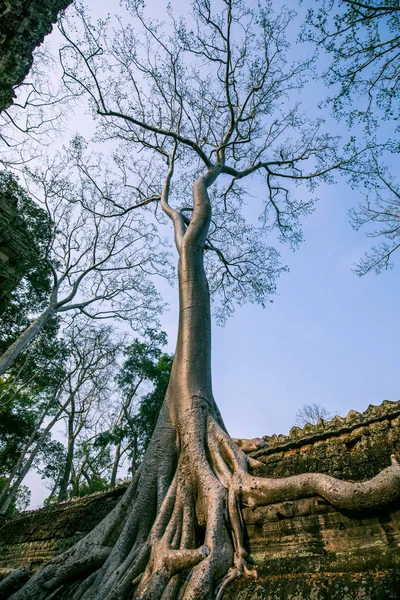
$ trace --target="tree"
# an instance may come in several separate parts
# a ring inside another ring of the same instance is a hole
[[[66,348],[62,341],[57,339],[58,323],[54,321],[48,323],[40,335],[25,353],[21,354],[5,377],[0,379],[0,474],[5,477],[0,496],[0,509],[2,513],[8,513],[8,507],[14,503],[14,497],[18,496],[25,476],[31,467],[39,468],[39,463],[54,451],[54,444],[48,434],[60,415],[55,414],[58,394],[65,374],[64,365],[66,354]]]
[[[347,114],[351,121],[360,118],[370,126],[376,122],[378,114],[376,108],[383,112],[382,116],[387,119],[397,119],[400,90],[400,58],[399,54],[400,42],[399,26],[400,22],[400,7],[397,1],[383,0],[360,1],[356,0],[319,0],[317,7],[308,11],[307,28],[303,33],[303,37],[322,47],[332,55],[332,63],[324,75],[329,85],[339,84],[339,91],[332,99],[335,112],[341,114]],[[356,97],[357,104],[353,105]]]
[[[33,201],[11,173],[4,171],[0,173],[0,248],[2,253],[0,263],[0,279],[1,283],[0,298],[0,348],[6,347],[17,333],[29,323],[29,313],[36,312],[43,309],[51,290],[51,272],[50,267],[46,261],[46,251],[49,241],[51,224],[48,212],[39,206]]]
[[[324,420],[328,420],[333,417],[332,413],[324,407],[316,403],[303,405],[296,413],[296,425],[302,427],[308,423],[316,425],[320,419]]]
[[[4,428],[2,433],[6,433],[2,440],[2,444],[7,459],[5,463],[3,473],[7,476],[5,484],[0,493],[0,514],[6,514],[10,505],[19,491],[25,477],[31,468],[38,465],[43,457],[44,452],[47,456],[56,450],[50,436],[51,430],[61,417],[64,407],[59,407],[57,402],[65,374],[62,363],[64,357],[61,351],[54,357],[58,363],[52,370],[47,366],[46,372],[51,374],[52,379],[45,385],[33,374],[28,384],[20,383],[19,372],[14,380],[10,374],[3,382],[0,388],[3,405],[3,420]],[[32,365],[33,360],[27,360],[28,368]]]
[[[98,419],[97,414],[102,412],[101,408],[111,395],[110,383],[113,379],[113,370],[115,369],[118,346],[116,342],[112,340],[112,332],[110,327],[92,328],[85,319],[82,323],[76,323],[67,333],[67,343],[70,353],[67,368],[68,375],[63,389],[58,401],[66,421],[67,436],[67,451],[59,483],[58,502],[66,500],[68,495],[68,487],[71,480],[76,447],[85,432],[92,429],[94,420]]]
[[[162,352],[154,366],[154,373],[152,379],[154,385],[153,389],[142,398],[139,405],[136,419],[136,423],[138,442],[138,458],[142,458],[151,440],[166,393],[168,387],[174,356],[163,353]]]
[[[356,180],[362,179],[366,190],[365,200],[349,211],[350,221],[355,230],[364,229],[367,237],[374,239],[384,239],[378,244],[373,246],[357,263],[354,270],[360,276],[373,272],[378,274],[385,270],[393,267],[393,256],[400,247],[400,187],[387,167],[380,165],[374,156],[371,160],[374,165],[375,176],[367,175],[357,175]]]
[[[55,357],[64,363],[58,371],[58,377],[53,373],[53,386],[48,385],[45,394],[37,394],[39,386],[30,384],[29,404],[25,400],[21,411],[25,421],[24,436],[20,435],[19,456],[10,462],[8,481],[0,495],[0,512],[5,513],[30,469],[35,468],[45,477],[49,476],[54,482],[53,490],[58,489],[58,502],[67,500],[76,446],[83,443],[86,432],[91,431],[101,416],[103,404],[108,401],[111,393],[109,383],[113,381],[118,346],[110,328],[105,326],[95,328],[85,318],[74,322],[64,333],[62,340],[58,345],[64,351]],[[59,442],[54,442],[50,436],[52,430],[61,420],[65,420],[67,432],[67,450],[63,453]],[[4,386],[14,392],[16,385],[7,377]],[[14,411],[13,415],[20,427],[19,414]],[[3,394],[5,405],[9,406],[8,398]],[[61,472],[55,472],[56,463]],[[17,392],[12,398],[18,397],[22,395]],[[4,448],[9,451],[10,443]]]
[[[332,56],[332,61],[324,76],[328,85],[338,89],[330,99],[335,115],[339,118],[346,117],[350,125],[361,121],[369,137],[378,132],[382,135],[382,122],[391,123],[391,135],[399,133],[398,120],[400,89],[400,3],[387,0],[320,0],[316,6],[308,11],[307,26],[303,32],[303,38],[326,50]],[[357,187],[364,186],[366,199],[350,212],[351,223],[356,230],[363,228],[369,238],[385,238],[379,245],[373,247],[356,265],[355,272],[360,276],[372,271],[378,273],[393,266],[392,259],[400,244],[399,202],[400,192],[399,184],[382,163],[386,161],[393,162],[393,155],[399,152],[399,144],[397,138],[383,142],[381,152],[374,151],[367,161],[363,160],[353,171],[353,181]]]
[[[99,491],[103,491],[110,488],[110,483],[108,475],[110,471],[111,459],[111,455],[109,450],[103,446],[99,448],[90,440],[81,442],[76,453],[76,460],[73,466],[71,484],[70,497],[81,497]]]
[[[173,357],[162,352],[160,346],[166,344],[166,336],[164,332],[159,333],[149,330],[147,334],[148,340],[144,341],[135,340],[125,351],[125,360],[117,379],[122,395],[120,411],[114,433],[116,449],[111,480],[111,486],[115,485],[119,461],[124,453],[130,457],[132,476],[141,461],[149,443],[167,390],[171,372]],[[152,383],[152,390],[143,396],[142,385]],[[123,449],[122,444],[125,439],[127,445]]]
[[[14,516],[20,512],[24,511],[29,505],[31,496],[31,492],[27,486],[21,486],[13,500],[8,508],[6,515],[1,515],[0,520],[0,524],[5,517],[9,518]],[[6,480],[0,477],[0,492],[2,491],[3,487],[6,483]]]
[[[335,154],[335,142],[319,132],[319,125],[306,124],[291,104],[281,105],[287,91],[298,88],[303,68],[286,66],[284,31],[292,15],[284,11],[274,18],[270,6],[254,11],[242,2],[228,0],[214,12],[208,0],[196,0],[192,6],[193,22],[172,21],[173,33],[164,35],[160,26],[145,19],[140,3],[128,2],[137,25],[119,30],[113,42],[101,22],[99,31],[85,22],[86,41],[75,43],[64,27],[69,62],[64,62],[65,78],[91,96],[92,108],[99,116],[103,134],[123,142],[117,159],[127,177],[139,166],[135,186],[138,191],[137,204],[120,206],[119,211],[135,211],[139,204],[160,206],[172,223],[178,256],[179,306],[178,339],[168,388],[148,450],[121,502],[89,535],[38,571],[12,599],[43,599],[68,588],[72,580],[81,579],[66,592],[76,598],[121,599],[131,597],[152,600],[170,598],[195,599],[222,598],[226,586],[238,576],[254,574],[246,559],[240,506],[253,506],[318,494],[339,508],[355,510],[380,505],[399,496],[400,465],[394,464],[366,483],[342,482],[326,475],[309,473],[284,479],[266,479],[250,474],[256,463],[234,444],[227,432],[212,394],[210,290],[222,292],[222,304],[230,311],[235,299],[266,302],[273,290],[278,269],[276,251],[263,243],[263,234],[272,227],[266,217],[270,216],[281,237],[295,243],[299,240],[298,219],[310,209],[310,202],[293,195],[292,182],[313,182],[325,177],[341,162]],[[262,228],[246,224],[243,179],[260,173],[266,186]],[[161,167],[166,172],[161,190],[155,190]],[[208,284],[204,261],[205,251],[220,260],[207,259]],[[134,147],[141,149],[141,155],[129,163]],[[108,201],[108,215],[116,211],[116,201]],[[189,181],[192,189],[192,201],[188,197]]]
[[[163,353],[160,346],[166,344],[166,334],[148,330],[143,341],[137,339],[124,350],[125,359],[116,378],[117,388],[115,396],[116,402],[109,412],[109,425],[94,438],[92,444],[94,450],[99,449],[114,453],[110,481],[110,487],[115,487],[119,468],[128,457],[130,465],[129,470],[133,477],[143,457],[152,436],[165,395],[168,386],[173,360],[173,356]]]
[[[91,181],[83,181],[80,186],[74,184],[65,174],[68,167],[66,162],[62,161],[43,174],[31,174],[42,191],[42,201],[50,217],[51,229],[44,259],[51,272],[52,282],[44,310],[40,312],[7,348],[0,357],[0,375],[6,372],[13,362],[54,316],[68,312],[73,315],[82,314],[94,319],[105,319],[114,317],[127,321],[137,330],[151,319],[159,307],[158,298],[149,276],[165,272],[163,255],[159,252],[155,260],[154,255],[157,239],[152,238],[150,229],[131,214],[123,215],[111,221],[103,216],[84,210],[78,200],[84,201],[85,195],[90,195],[91,200],[100,204],[99,192]]]

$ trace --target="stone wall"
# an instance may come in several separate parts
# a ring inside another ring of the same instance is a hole
[[[52,29],[52,25],[56,20],[59,12],[70,4],[73,0],[1,0],[0,5],[0,111],[11,105],[15,96],[14,88],[21,83],[28,73],[32,65],[34,49],[41,44],[44,38]]]
[[[0,529],[0,574],[28,563],[33,571],[55,555],[60,553],[70,547],[96,526],[111,510],[121,498],[127,486],[122,485],[110,491],[91,495],[77,500],[56,505],[34,511],[27,511],[5,523]]]
[[[266,447],[250,454],[265,465],[256,472],[261,476],[270,477],[280,477],[309,472],[322,472],[345,480],[362,481],[371,478],[384,468],[390,465],[390,454],[400,454],[400,402],[384,401],[380,406],[371,405],[362,413],[351,410],[345,418],[337,416],[331,421],[320,420],[317,425],[308,424],[302,429],[293,426],[288,436],[281,435],[262,438],[266,443]]]
[[[240,580],[227,589],[225,600],[400,600],[400,501],[381,511],[374,511],[360,515],[336,510],[321,498],[315,497],[294,502],[287,502],[244,511],[250,554],[258,569],[259,577],[257,581]],[[302,429],[294,427],[288,436],[265,437],[266,447],[250,454],[264,464],[256,469],[256,475],[268,477],[282,477],[308,472],[324,472],[342,479],[361,481],[369,479],[389,465],[392,453],[400,456],[400,402],[385,401],[379,406],[370,406],[363,414],[351,410],[345,418],[336,417],[331,421],[321,421],[315,426],[308,424]]]
[[[224,600],[400,600],[400,500],[381,511],[357,514],[336,510],[320,497],[244,510],[246,541],[250,556],[259,572],[258,580],[242,579],[235,582],[225,591]],[[317,471],[356,481],[370,478],[389,465],[391,453],[400,454],[400,402],[385,402],[378,407],[371,406],[362,414],[351,411],[346,418],[336,417],[333,421],[292,429],[289,435],[264,438],[267,446],[250,454],[263,464],[255,470],[258,475],[281,477],[304,472]],[[94,526],[118,501],[126,487],[122,486],[115,490],[57,506],[25,513],[5,524],[0,530],[0,573],[30,562],[33,568],[70,546]]]
[[[17,197],[6,198],[0,194],[0,315],[6,305],[8,297],[17,284],[20,276],[17,267],[21,257],[26,251],[26,237],[23,230],[20,225],[20,218],[18,214]]]

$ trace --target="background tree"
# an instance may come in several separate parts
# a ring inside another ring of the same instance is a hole
[[[136,418],[136,423],[138,443],[138,457],[142,459],[151,440],[166,393],[168,387],[174,356],[168,354],[162,353],[154,366],[154,373],[152,379],[153,387],[152,391],[148,392],[140,401]]]
[[[0,515],[0,523],[2,523],[4,518],[8,518],[16,516],[19,512],[23,512],[29,506],[31,497],[31,493],[30,489],[26,486],[21,486],[17,493],[10,504],[5,515]],[[6,483],[6,478],[0,477],[0,492],[2,491],[3,487]]]
[[[320,419],[324,420],[328,420],[332,418],[333,414],[329,410],[322,406],[316,403],[303,405],[296,413],[296,425],[302,427],[308,423],[316,425]]]
[[[213,9],[208,0],[196,0],[189,23],[171,18],[173,33],[163,33],[161,26],[145,18],[140,3],[128,2],[136,26],[117,31],[114,39],[101,22],[97,30],[84,21],[84,39],[75,43],[65,28],[64,75],[81,94],[82,88],[90,95],[93,111],[104,118],[99,123],[101,134],[123,143],[115,159],[128,184],[137,189],[137,202],[129,205],[127,196],[103,204],[108,215],[159,205],[172,223],[178,256],[179,306],[178,338],[168,389],[147,453],[121,502],[89,535],[41,569],[12,599],[45,598],[54,592],[74,594],[74,598],[118,600],[131,597],[151,600],[164,598],[205,599],[215,596],[220,600],[228,583],[242,574],[252,575],[244,548],[241,506],[255,506],[318,494],[342,509],[358,509],[381,504],[398,496],[400,465],[394,464],[367,483],[342,482],[323,474],[306,474],[284,479],[265,479],[249,473],[256,464],[229,437],[212,394],[210,290],[222,292],[222,306],[230,312],[235,300],[267,301],[273,291],[278,270],[277,252],[265,243],[265,234],[275,227],[281,238],[296,244],[300,239],[299,218],[310,210],[310,198],[303,199],[293,184],[322,180],[343,161],[336,155],[336,142],[320,132],[320,124],[307,123],[290,102],[284,102],[289,89],[298,91],[306,66],[286,66],[284,31],[292,15],[285,10],[275,17],[268,6],[254,11],[242,2],[227,0]],[[244,180],[259,174],[264,185],[261,227],[247,224]],[[209,285],[204,265],[204,252],[219,259],[206,261]],[[142,154],[130,161],[135,146]],[[80,579],[66,592],[70,581]]]
[[[106,490],[111,487],[110,480],[110,474],[112,461],[110,449],[103,446],[97,447],[91,440],[81,442],[77,449],[72,471],[70,497],[80,497],[100,491]]]
[[[123,215],[111,221],[103,216],[89,212],[81,207],[85,196],[89,194],[92,201],[101,203],[100,193],[93,182],[86,182],[76,187],[66,175],[67,163],[62,162],[40,177],[37,173],[34,177],[42,191],[42,201],[50,217],[51,229],[45,255],[45,259],[51,270],[52,282],[45,307],[7,348],[0,357],[0,374],[4,373],[19,355],[55,315],[67,312],[73,315],[79,313],[94,319],[118,318],[126,321],[137,331],[154,316],[159,304],[153,283],[149,279],[149,275],[165,274],[165,258],[162,252],[155,254],[158,238],[152,235],[152,229],[132,214]]]
[[[120,457],[125,454],[129,457],[131,465],[130,470],[133,476],[147,448],[154,430],[169,381],[173,359],[170,355],[163,353],[160,347],[166,343],[166,336],[165,332],[157,333],[150,330],[148,334],[148,341],[143,342],[136,340],[126,349],[125,360],[117,379],[118,384],[123,396],[117,426],[114,431],[118,439],[115,455],[111,482],[114,486]],[[143,389],[146,385],[151,384],[153,389],[144,395]],[[125,448],[121,445],[126,440]]]
[[[378,238],[378,244],[373,246],[358,262],[355,267],[355,272],[361,276],[372,271],[378,274],[394,265],[393,261],[394,255],[400,246],[400,188],[391,171],[394,170],[379,163],[375,156],[370,159],[374,166],[374,177],[365,173],[358,173],[354,179],[356,184],[362,178],[365,200],[349,211],[350,221],[355,230],[363,229],[368,237],[374,240]]]
[[[307,26],[303,32],[303,38],[326,50],[333,60],[324,74],[326,83],[335,90],[329,101],[337,118],[346,118],[350,125],[363,124],[367,137],[378,135],[382,150],[375,149],[373,153],[353,168],[352,183],[359,189],[365,189],[365,201],[350,212],[351,223],[356,230],[363,228],[367,236],[373,238],[383,238],[382,242],[372,248],[356,265],[355,272],[360,276],[372,271],[378,273],[393,266],[392,258],[400,245],[399,208],[400,186],[393,174],[398,168],[394,164],[398,159],[399,145],[397,125],[400,95],[400,7],[398,1],[376,0],[361,2],[354,0],[319,0],[316,6],[308,11]]]
[[[51,290],[51,269],[46,260],[46,253],[50,237],[51,223],[48,212],[33,201],[11,173],[4,171],[0,173],[0,249],[1,253],[0,268],[0,344],[3,349],[16,334],[29,323],[29,314],[43,310]]]
[[[6,478],[0,494],[0,508],[2,513],[7,513],[22,485],[23,480],[30,469],[38,467],[42,460],[50,460],[46,457],[56,450],[50,436],[50,431],[63,413],[57,410],[57,399],[65,377],[64,363],[67,351],[65,345],[53,335],[57,333],[49,324],[28,350],[17,359],[6,377],[0,379],[0,410],[1,420],[0,453],[0,473]]]
[[[324,75],[329,86],[339,84],[339,91],[331,99],[336,113],[346,115],[351,121],[361,118],[370,127],[374,125],[380,117],[391,120],[397,119],[400,90],[400,7],[397,1],[383,0],[373,0],[364,2],[356,0],[319,0],[316,6],[308,11],[308,27],[303,33],[303,37],[324,48],[332,57],[332,62]]]
[[[69,352],[66,381],[58,402],[62,409],[66,424],[67,451],[59,484],[58,502],[67,500],[68,487],[71,480],[75,451],[78,444],[83,445],[86,432],[93,428],[93,422],[100,418],[106,402],[109,401],[112,391],[110,387],[116,365],[118,346],[112,338],[111,327],[93,328],[85,320],[73,325],[67,333],[67,341]]]

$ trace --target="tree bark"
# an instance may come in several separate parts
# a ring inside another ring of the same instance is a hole
[[[220,172],[215,167],[195,182],[193,194],[193,215],[186,232],[178,213],[169,208],[165,196],[163,208],[174,222],[176,244],[180,255],[178,268],[179,286],[179,324],[177,345],[169,385],[154,433],[144,458],[121,502],[86,538],[42,568],[21,590],[12,596],[13,600],[46,600],[58,587],[65,592],[72,578],[81,582],[73,591],[73,600],[197,600],[222,599],[226,586],[237,577],[255,575],[246,562],[241,505],[254,506],[315,494],[321,495],[336,506],[356,510],[389,502],[400,495],[400,467],[396,462],[370,481],[360,484],[345,482],[319,474],[310,474],[282,479],[264,479],[250,475],[250,460],[228,435],[213,397],[211,374],[211,324],[209,291],[203,263],[203,255],[211,214],[207,190]]]
[[[117,475],[119,466],[121,447],[121,442],[119,442],[116,447],[114,458],[113,467],[112,471],[110,484],[111,488],[114,488],[116,484]]]
[[[68,485],[70,481],[71,472],[74,455],[75,444],[74,425],[75,416],[74,403],[72,399],[71,409],[68,418],[68,431],[67,454],[59,489],[58,500],[59,503],[65,501],[67,498]]]

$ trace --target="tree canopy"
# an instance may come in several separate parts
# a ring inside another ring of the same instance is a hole
[[[276,238],[296,246],[301,240],[301,220],[314,206],[309,192],[339,169],[349,171],[365,154],[351,141],[341,153],[337,139],[324,132],[321,121],[309,119],[300,112],[296,97],[305,82],[310,62],[287,63],[285,32],[293,15],[286,8],[274,15],[270,4],[251,6],[241,0],[226,0],[221,4],[195,0],[186,19],[177,17],[168,9],[168,26],[149,17],[142,2],[127,0],[130,22],[92,24],[78,5],[75,18],[60,25],[65,41],[61,51],[63,79],[71,95],[87,99],[96,123],[96,144],[110,143],[114,151],[107,164],[82,143],[75,145],[74,166],[96,192],[78,196],[84,214],[110,222],[137,214],[171,224],[178,261],[179,309],[178,336],[169,382],[150,443],[120,504],[87,536],[36,573],[12,599],[45,598],[53,594],[73,594],[76,599],[121,600],[132,597],[143,600],[222,598],[227,585],[240,576],[257,576],[247,556],[241,511],[244,505],[249,508],[318,495],[341,510],[362,510],[383,505],[399,496],[400,466],[396,460],[370,481],[361,483],[344,482],[322,473],[307,473],[281,479],[258,477],[254,471],[258,463],[237,446],[227,431],[212,392],[210,293],[220,293],[220,319],[243,301],[266,303],[275,291],[275,281],[282,269],[275,246]],[[134,354],[127,359],[120,381],[127,409],[141,379],[159,369],[157,352],[140,342],[133,345]],[[249,206],[255,189],[261,197],[253,213]],[[258,180],[259,187],[251,188],[249,183]],[[87,452],[83,462],[92,460]],[[261,217],[255,226],[255,213]]]
[[[107,193],[103,193],[105,214],[109,217],[144,207],[156,210],[159,203],[163,206],[161,180],[169,172],[168,201],[175,204],[173,215],[181,214],[184,228],[189,224],[192,209],[187,199],[187,185],[204,169],[217,164],[221,173],[212,190],[213,216],[206,246],[206,266],[211,292],[218,292],[220,303],[216,309],[219,320],[233,312],[235,303],[251,302],[268,303],[275,291],[276,279],[285,267],[279,264],[278,250],[266,241],[266,234],[276,231],[279,239],[296,247],[302,238],[301,218],[313,211],[314,197],[300,191],[298,184],[305,183],[312,192],[319,181],[328,181],[335,169],[347,167],[357,152],[353,147],[346,156],[339,156],[337,140],[324,131],[322,123],[305,115],[290,95],[304,86],[309,69],[308,61],[290,64],[286,61],[287,43],[284,33],[294,14],[285,8],[276,16],[269,5],[257,11],[240,3],[226,5],[222,13],[214,12],[209,4],[194,3],[192,16],[186,22],[170,16],[169,28],[146,17],[140,3],[127,2],[131,22],[113,32],[106,21],[94,26],[77,8],[76,25],[63,21],[61,28],[66,40],[61,52],[65,83],[72,95],[87,94],[98,126],[97,140],[114,141],[119,146],[108,169]],[[249,188],[245,180],[262,183],[261,202],[254,201],[254,212],[260,215],[259,224],[246,217]],[[77,158],[78,169],[94,178],[99,161],[80,152]],[[86,207],[95,210],[95,204],[87,201]],[[131,153],[132,146],[141,151],[138,155]]]
[[[50,266],[47,261],[48,248],[51,238],[52,223],[48,213],[33,200],[10,172],[2,171],[0,175],[0,248],[10,254],[5,262],[0,260],[0,278],[1,283],[0,300],[0,351],[5,348],[16,335],[29,324],[29,315],[42,310],[48,301],[52,284]]]
[[[324,49],[332,59],[324,75],[325,81],[333,90],[328,102],[332,107],[337,118],[345,118],[350,126],[361,123],[368,138],[377,137],[376,148],[354,168],[352,178],[354,186],[363,186],[366,200],[350,211],[351,223],[356,230],[363,228],[367,236],[379,242],[356,264],[355,271],[360,276],[372,271],[378,273],[393,266],[393,256],[400,246],[399,196],[400,188],[396,177],[399,148],[399,132],[398,119],[400,92],[400,9],[399,3],[388,0],[373,0],[365,2],[354,0],[321,0],[308,11],[307,24],[303,31],[303,38]]]

